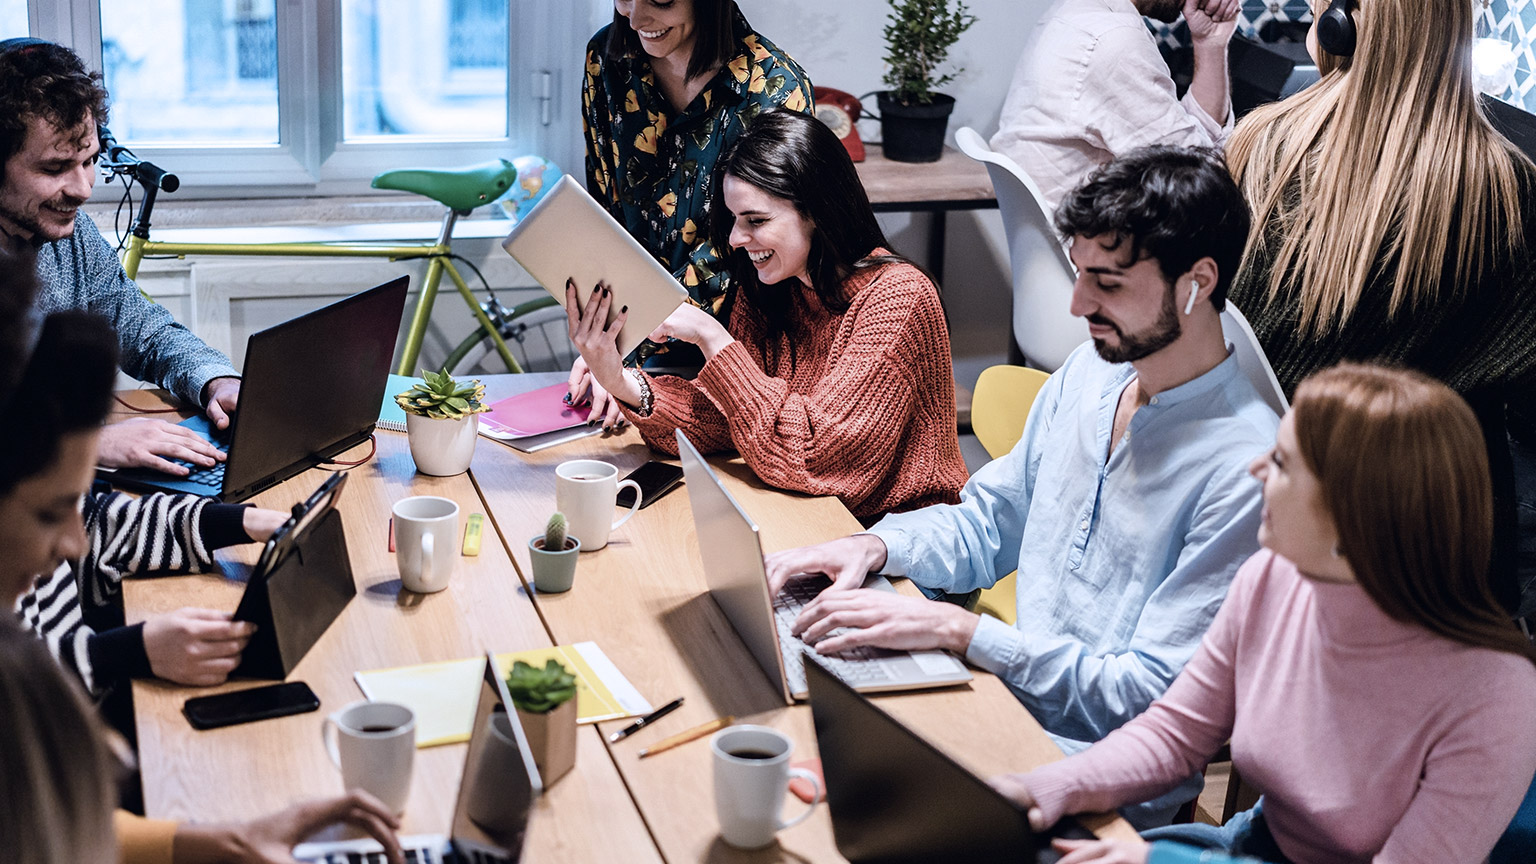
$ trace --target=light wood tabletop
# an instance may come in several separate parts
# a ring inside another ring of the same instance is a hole
[[[978,209],[997,207],[996,198],[986,167],[952,148],[945,146],[938,161],[929,163],[913,163],[897,162],[886,158],[879,144],[866,145],[867,158],[855,166],[875,211],[955,209]]]
[[[434,478],[416,473],[404,434],[380,430],[376,457],[353,470],[339,502],[358,594],[289,677],[307,682],[323,702],[319,712],[208,731],[194,731],[180,713],[187,697],[252,686],[252,681],[237,681],[218,688],[190,688],[153,681],[135,681],[134,692],[146,811],[151,817],[212,821],[250,818],[304,798],[342,793],[342,783],[321,742],[322,717],[362,697],[351,675],[357,671],[548,646],[551,641],[503,547],[488,530],[478,557],[460,557],[447,590],[424,596],[402,590],[388,542],[388,520],[392,503],[410,495],[439,495],[459,503],[461,528],[470,513],[485,511],[468,476]],[[529,861],[660,861],[655,848],[595,728],[584,726],[579,737],[577,769],[550,788],[532,813],[526,846]],[[219,552],[223,573],[127,581],[123,588],[129,621],[191,605],[233,611],[260,546],[248,545]],[[410,798],[403,819],[404,833],[447,833],[468,745],[460,744],[418,749]],[[324,469],[312,469],[255,497],[251,503],[284,511],[304,498],[329,475]],[[481,457],[498,455],[499,445],[484,441]],[[368,453],[366,445],[338,458],[359,459]]]
[[[135,692],[147,807],[150,816],[223,820],[265,812],[302,797],[340,792],[340,780],[320,745],[320,717],[360,697],[353,671],[561,643],[595,640],[645,697],[656,706],[683,695],[685,706],[615,745],[583,728],[576,770],[549,789],[531,823],[528,858],[537,861],[839,861],[825,805],[808,821],[781,833],[777,845],[751,854],[729,848],[718,838],[707,738],[643,760],[637,753],[651,743],[724,714],[782,729],[796,742],[795,760],[815,758],[816,744],[808,706],[787,706],[707,593],[685,486],[640,512],[613,534],[606,549],[581,554],[571,592],[529,595],[527,545],[554,509],[555,466],[568,459],[597,458],[614,463],[623,474],[656,457],[632,429],[621,435],[594,436],[528,455],[482,438],[469,476],[435,479],[414,473],[403,433],[378,431],[379,456],[355,469],[340,504],[359,595],[290,677],[308,681],[323,701],[322,712],[209,732],[193,732],[179,713],[185,697],[249,684],[201,690],[136,681]],[[876,697],[875,703],[981,776],[1024,770],[1060,757],[1060,752],[1000,680],[981,671],[968,686]],[[485,512],[489,522],[479,558],[461,558],[448,591],[420,598],[401,591],[392,556],[386,550],[386,521],[391,503],[409,494],[443,495],[460,503],[462,514]],[[838,501],[767,489],[739,459],[713,459],[727,486],[760,527],[767,552],[841,537],[861,527]],[[233,610],[257,547],[231,549],[225,574],[132,581],[124,589],[130,620],[189,604]],[[464,755],[464,744],[420,750],[405,831],[442,833],[449,819]],[[261,506],[286,508],[312,491],[326,475],[317,468],[256,497]],[[557,377],[487,376],[488,397],[496,399]],[[1103,836],[1132,837],[1133,830],[1119,818],[1097,817],[1084,821]],[[604,736],[623,724],[616,721],[601,725]],[[900,591],[917,593],[906,580],[896,580]],[[804,806],[791,798],[786,814]]]

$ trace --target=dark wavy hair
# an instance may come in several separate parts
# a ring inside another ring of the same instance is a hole
[[[684,0],[692,4],[694,20],[695,41],[687,69],[688,79],[696,78],[734,58],[733,22],[739,13],[735,0]],[[607,56],[616,58],[631,54],[642,54],[643,50],[639,38],[626,17],[615,11],[606,46]]]
[[[1126,268],[1149,256],[1157,262],[1165,280],[1170,282],[1207,256],[1214,260],[1218,269],[1217,283],[1208,296],[1217,312],[1224,308],[1229,287],[1241,261],[1251,221],[1249,206],[1230,174],[1219,151],[1207,148],[1185,148],[1159,145],[1139,148],[1097,169],[1062,201],[1054,216],[1055,228],[1064,238],[1113,236],[1128,242]]]
[[[97,126],[106,125],[108,118],[108,96],[99,73],[88,71],[78,56],[67,47],[43,41],[16,42],[13,47],[0,53],[0,179],[4,178],[4,165],[24,146],[29,118],[40,118],[59,130],[72,130],[80,126],[89,116]]]
[[[35,254],[31,247],[22,245],[9,251],[0,246],[0,409],[5,406],[22,378],[39,334],[41,319],[34,305],[37,289]]]
[[[729,238],[735,218],[723,200],[723,178],[730,175],[789,203],[813,225],[807,267],[814,292],[825,307],[837,314],[846,311],[851,303],[843,288],[844,280],[858,272],[896,262],[918,266],[901,255],[873,255],[874,249],[890,246],[872,211],[866,191],[844,146],[825,124],[805,114],[780,108],[759,115],[739,138],[726,148],[717,165],[710,214],[710,240],[715,249],[723,252],[729,270],[748,303],[764,317],[765,325],[764,352],[772,351],[782,333],[798,333],[796,310],[801,292],[761,284],[746,251],[730,249]]]
[[[98,427],[106,417],[117,372],[117,337],[107,319],[90,312],[71,310],[51,314],[43,321],[31,359],[11,400],[0,409],[7,422],[0,423],[0,496],[8,495],[19,483],[47,469],[57,456],[60,440],[64,435]]]

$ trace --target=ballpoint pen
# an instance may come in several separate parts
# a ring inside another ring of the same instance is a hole
[[[611,743],[619,741],[681,706],[685,700],[682,696],[644,716],[639,718],[629,725],[613,733],[608,737]]]

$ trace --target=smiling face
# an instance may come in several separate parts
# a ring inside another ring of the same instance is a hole
[[[0,498],[0,548],[6,551],[0,558],[0,602],[8,608],[32,585],[37,576],[50,572],[62,562],[80,557],[86,551],[86,538],[80,512],[80,499],[89,491],[94,475],[99,430],[93,428],[63,435],[52,464],[45,469],[22,480],[6,495]]]
[[[1071,315],[1087,318],[1090,335],[1100,356],[1111,363],[1134,362],[1162,350],[1178,339],[1182,332],[1172,286],[1164,277],[1158,262],[1148,256],[1125,267],[1124,241],[1114,238],[1076,236],[1068,254],[1078,270],[1070,308]]]
[[[732,248],[745,251],[756,269],[759,281],[766,286],[796,278],[809,287],[808,260],[814,227],[788,200],[776,197],[737,177],[727,174],[722,182],[723,202],[733,217],[729,241]]]
[[[49,242],[69,237],[73,233],[76,211],[90,197],[95,181],[95,164],[99,143],[94,120],[88,114],[81,126],[72,130],[61,130],[39,117],[28,117],[26,138],[21,148],[6,162],[3,181],[0,185],[0,226],[10,233],[42,238]]]
[[[695,39],[693,0],[615,0],[615,11],[628,20],[631,28],[635,31],[646,54],[654,58],[676,58],[686,63],[692,53]]]
[[[1335,525],[1323,502],[1321,482],[1308,467],[1299,450],[1293,413],[1287,413],[1279,425],[1275,447],[1250,464],[1250,474],[1262,484],[1264,502],[1258,539],[1261,545],[1292,561],[1302,572],[1314,577],[1325,575],[1331,580],[1341,580],[1347,569],[1333,553],[1339,539]]]

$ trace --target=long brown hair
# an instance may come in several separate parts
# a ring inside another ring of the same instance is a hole
[[[1363,364],[1342,364],[1311,375],[1298,387],[1292,407],[1300,454],[1321,484],[1323,501],[1339,533],[1338,551],[1349,563],[1361,587],[1386,614],[1460,643],[1518,654],[1536,662],[1530,645],[1500,608],[1489,587],[1487,575],[1492,548],[1493,502],[1487,455],[1479,422],[1467,404],[1447,386],[1416,372]]]
[[[1319,335],[1349,319],[1373,279],[1384,275],[1391,316],[1438,301],[1441,290],[1461,291],[1524,246],[1520,206],[1520,167],[1531,163],[1487,122],[1472,80],[1473,4],[1465,0],[1356,0],[1349,5],[1359,35],[1355,56],[1344,59],[1318,49],[1321,81],[1301,93],[1255,110],[1239,124],[1228,145],[1228,163],[1255,212],[1246,260],[1269,257],[1269,302],[1297,301],[1302,334]]]
[[[112,813],[116,797],[113,785],[114,762],[94,711],[37,639],[8,621],[0,621],[0,774],[7,788],[5,803],[0,809],[0,837],[11,860],[52,864],[107,864],[116,860]]]

